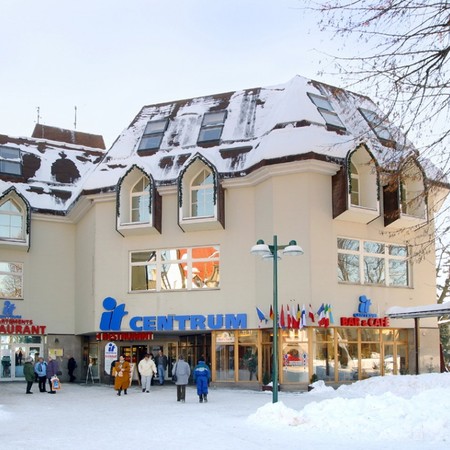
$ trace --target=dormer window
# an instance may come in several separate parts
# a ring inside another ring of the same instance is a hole
[[[118,205],[117,216],[117,229],[123,235],[141,235],[151,233],[161,232],[161,198],[156,189],[152,177],[145,174],[142,170],[134,165],[118,183],[119,188],[117,198]]]
[[[214,216],[214,190],[213,175],[211,171],[203,168],[198,175],[193,179],[190,192],[191,194],[191,217],[210,217]]]
[[[424,224],[428,216],[427,205],[426,192],[423,172],[417,162],[411,159],[407,161],[401,169],[400,172],[393,175],[383,189],[384,215],[385,226],[392,228],[402,228]]]
[[[325,97],[310,93],[307,94],[317,108],[319,112],[322,116],[326,123],[331,126],[340,128],[345,129],[344,125],[337,114],[334,110],[329,100]]]
[[[165,119],[149,121],[146,126],[143,136],[138,149],[139,151],[148,150],[152,150],[159,149],[165,132],[167,128],[168,124],[168,118]]]
[[[353,162],[350,162],[350,177],[351,187],[350,191],[351,199],[351,204],[354,205],[359,206],[360,204],[360,186],[358,169],[357,168]]]
[[[21,175],[22,170],[21,161],[21,153],[19,149],[5,146],[0,146],[0,173],[15,175]]]
[[[26,201],[14,188],[9,188],[0,199],[0,247],[5,248],[11,248],[25,250],[29,248],[30,219],[31,221],[29,204]]]
[[[143,176],[133,187],[131,193],[131,203],[130,201],[131,209],[131,223],[148,223],[150,220],[150,181],[147,177]]]
[[[368,223],[378,217],[380,212],[379,195],[379,186],[378,173],[375,161],[373,157],[364,146],[360,146],[354,151],[348,155],[347,164],[334,176],[332,181],[333,191],[333,217],[342,220],[363,223]]]
[[[199,136],[198,140],[199,144],[201,142],[215,141],[220,139],[222,134],[224,123],[226,116],[226,111],[219,111],[217,112],[207,113],[204,115]]]
[[[0,239],[19,240],[24,240],[24,234],[25,212],[16,201],[9,199],[0,205]]]
[[[370,110],[360,108],[359,110],[362,115],[378,138],[385,141],[395,141],[391,133],[388,128],[381,123],[383,122],[379,116],[374,112]]]
[[[180,174],[178,181],[179,205],[179,225],[185,231],[211,230],[224,229],[224,191],[218,178],[218,175],[213,166],[208,163],[203,157],[198,156],[193,159]]]

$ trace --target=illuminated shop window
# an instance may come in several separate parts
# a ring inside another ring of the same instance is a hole
[[[0,262],[0,298],[5,299],[23,299],[23,263],[7,262]]]
[[[344,238],[337,238],[338,256],[338,281],[345,283],[367,284],[374,285],[396,286],[405,287],[409,286],[409,277],[408,251],[407,246]]]
[[[134,252],[130,252],[130,288],[132,292],[154,291],[191,290],[207,288],[216,289],[220,287],[219,265],[220,259],[220,251],[218,245],[217,246],[203,247],[151,250]]]

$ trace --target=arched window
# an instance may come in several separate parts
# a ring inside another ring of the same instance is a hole
[[[191,217],[210,217],[214,215],[214,191],[213,176],[212,172],[204,168],[192,180],[190,192],[191,196],[190,206],[191,204]]]
[[[14,200],[10,199],[0,205],[0,239],[11,239],[24,240],[24,210]]]
[[[350,162],[350,177],[351,189],[350,193],[351,197],[351,204],[359,206],[360,204],[360,185],[358,169],[357,168],[353,162]]]
[[[131,223],[146,223],[150,221],[150,181],[146,176],[142,176],[134,185],[131,191],[130,211]]]

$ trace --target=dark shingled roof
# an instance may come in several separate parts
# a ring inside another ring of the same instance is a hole
[[[40,124],[36,124],[32,136],[34,138],[50,140],[94,148],[105,149],[105,144],[102,136],[93,134],[59,128]]]

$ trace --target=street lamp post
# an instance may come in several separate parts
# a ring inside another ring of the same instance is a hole
[[[272,403],[278,402],[278,386],[279,382],[278,357],[278,282],[278,258],[282,259],[280,254],[296,256],[301,255],[304,253],[302,248],[297,245],[296,241],[290,241],[288,245],[278,245],[277,235],[273,235],[273,245],[266,245],[263,240],[258,240],[257,244],[251,248],[251,253],[260,256],[264,259],[273,259],[273,342],[272,357],[273,355],[272,374],[272,390],[273,394],[272,399]]]

